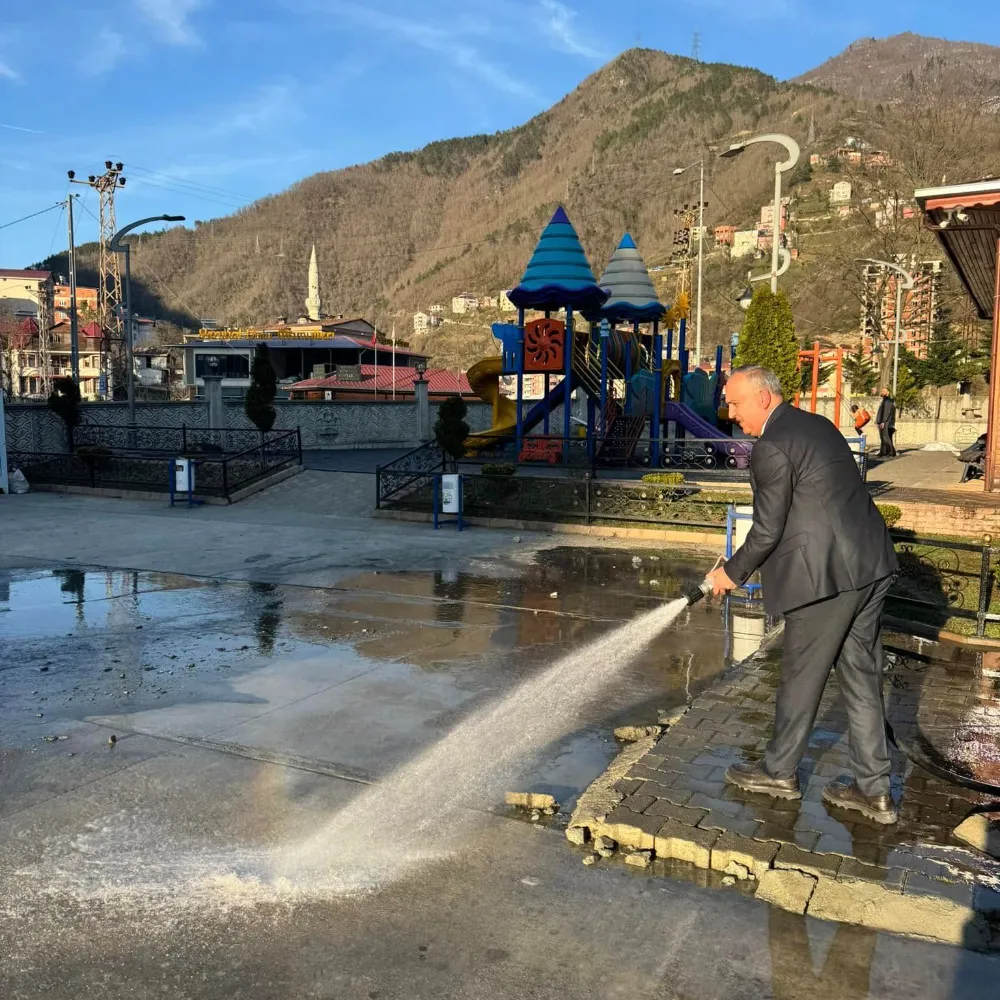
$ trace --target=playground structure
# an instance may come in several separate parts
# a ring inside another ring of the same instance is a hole
[[[839,429],[841,420],[841,404],[843,397],[843,357],[844,351],[842,347],[823,351],[818,341],[814,341],[813,348],[799,351],[798,355],[800,371],[807,363],[811,371],[810,412],[815,413],[817,409],[818,392],[820,381],[820,369],[823,364],[831,363],[835,366],[833,391],[834,395],[834,411],[833,422]],[[802,393],[797,393],[794,400],[794,406],[800,406]]]
[[[682,463],[694,452],[701,467],[746,467],[750,443],[733,439],[719,429],[722,382],[722,347],[717,347],[714,373],[690,367],[686,342],[687,300],[669,309],[659,300],[634,239],[625,233],[598,283],[574,228],[561,205],[541,234],[519,285],[507,294],[518,310],[516,324],[494,323],[493,334],[502,344],[502,354],[478,361],[467,373],[470,387],[493,406],[492,427],[467,439],[468,453],[475,455],[487,450],[512,450],[519,461],[570,462],[574,445],[585,447],[587,463],[669,465]],[[524,375],[544,375],[543,398],[528,404],[524,397]],[[514,399],[502,394],[499,381],[506,375],[517,379]],[[574,391],[581,392],[587,417],[573,416]],[[583,437],[572,438],[573,425],[579,426]],[[543,315],[526,321],[527,310]],[[677,356],[673,356],[675,325]]]

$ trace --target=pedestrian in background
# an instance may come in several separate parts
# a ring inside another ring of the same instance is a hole
[[[871,416],[867,409],[856,404],[852,404],[851,409],[854,419],[854,426],[856,434],[860,434],[865,426],[871,421]]]
[[[878,453],[879,457],[896,457],[897,453],[894,445],[893,438],[895,431],[896,405],[888,388],[883,388],[881,392],[882,398],[876,416],[876,422],[880,436],[880,448]]]

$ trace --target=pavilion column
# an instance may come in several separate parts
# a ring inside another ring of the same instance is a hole
[[[987,428],[987,443],[985,473],[985,490],[991,492],[997,488],[997,479],[1000,472],[1000,440],[997,433],[998,428],[997,419],[1000,408],[1000,238],[998,236],[993,309],[993,323],[990,366],[990,397]]]

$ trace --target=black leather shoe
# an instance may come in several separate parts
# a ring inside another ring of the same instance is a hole
[[[823,800],[830,805],[846,809],[858,811],[874,822],[883,825],[894,825],[898,819],[897,811],[890,794],[871,797],[862,794],[854,782],[832,781],[825,786],[822,793]]]
[[[726,782],[747,791],[788,799],[800,799],[801,795],[797,775],[787,778],[775,778],[768,773],[761,762],[751,764],[739,763],[731,765],[724,774]]]

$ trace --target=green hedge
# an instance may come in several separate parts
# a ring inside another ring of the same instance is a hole
[[[659,485],[679,485],[685,482],[684,475],[679,472],[655,472],[642,475],[642,482]]]
[[[482,474],[486,476],[505,477],[513,476],[516,472],[516,466],[512,463],[487,463],[482,466]]]
[[[902,511],[900,507],[890,504],[876,504],[877,509],[882,516],[887,526],[891,528],[898,523],[902,516]]]

